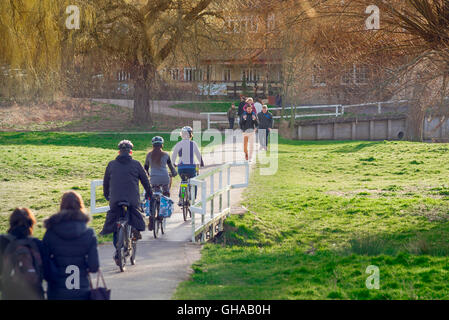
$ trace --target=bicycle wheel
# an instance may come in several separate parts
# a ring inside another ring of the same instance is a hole
[[[158,236],[161,225],[160,223],[160,219],[158,218],[159,214],[159,206],[157,205],[155,205],[155,210],[153,218],[154,220],[154,226],[153,230],[154,238],[157,238]]]
[[[124,241],[125,235],[124,228],[122,227],[121,226],[118,232],[118,237],[116,246],[117,254],[117,258],[119,265],[118,265],[120,269],[121,272],[124,272],[125,268],[126,261],[125,250],[125,245]]]
[[[164,218],[162,218],[160,222],[161,230],[161,231],[162,236],[165,232],[166,223],[166,219]]]
[[[132,265],[135,265],[136,257],[136,253],[137,241],[130,240],[132,241],[131,247],[132,245],[132,252],[130,257],[130,261]]]
[[[187,221],[187,212],[188,210],[187,205],[184,201],[183,205],[182,210],[183,208],[183,217],[184,221]]]

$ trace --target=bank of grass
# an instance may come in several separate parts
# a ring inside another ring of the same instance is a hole
[[[45,231],[43,227],[43,220],[50,215],[57,212],[61,196],[65,191],[74,190],[81,194],[88,209],[90,196],[90,181],[102,178],[108,162],[117,156],[117,145],[120,140],[125,139],[131,140],[135,146],[133,157],[143,163],[147,152],[151,147],[151,138],[156,134],[120,134],[34,132],[8,132],[0,134],[0,145],[3,153],[0,159],[0,233],[6,232],[8,225],[8,217],[14,208],[19,206],[31,208],[37,217],[38,223],[35,232],[38,237],[42,237]],[[105,214],[94,215],[91,225],[98,233],[103,225]],[[97,188],[98,206],[106,205],[101,188]],[[166,141],[165,148],[170,151],[175,142],[171,142],[169,135],[161,134]],[[100,242],[109,241],[110,237],[100,237]]]
[[[179,299],[449,299],[449,183],[448,179],[449,159],[449,145],[400,142],[297,142],[281,140],[279,146],[279,169],[275,176],[260,176],[256,167],[243,202],[250,211],[242,216],[232,216],[226,221],[225,230],[214,244],[205,244],[201,260],[193,265],[194,272],[189,280],[179,286],[174,298]],[[365,283],[369,275],[365,271],[370,264],[380,268],[380,290],[368,290]]]

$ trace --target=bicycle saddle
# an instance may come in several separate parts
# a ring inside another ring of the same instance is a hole
[[[129,207],[130,205],[128,201],[121,201],[116,204],[120,207],[124,207],[123,206]]]

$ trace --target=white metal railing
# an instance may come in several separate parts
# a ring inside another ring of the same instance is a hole
[[[200,200],[193,203],[190,209],[192,213],[192,242],[196,242],[197,237],[200,236],[200,241],[204,242],[208,232],[211,239],[215,233],[223,230],[223,223],[226,218],[231,212],[231,189],[244,188],[248,186],[249,180],[249,164],[246,160],[241,162],[227,163],[206,173],[200,175],[194,178],[190,179],[190,183],[193,187],[201,188],[201,193]],[[245,166],[245,182],[241,184],[231,184],[231,168]],[[201,223],[198,227],[196,223],[195,214],[201,214]],[[215,213],[214,200],[218,197],[219,199],[218,211]],[[227,205],[223,207],[223,194],[227,192]],[[208,202],[210,202],[210,217],[206,220]],[[215,190],[215,177],[218,173],[218,190]],[[226,171],[226,184],[223,183],[223,172]],[[207,178],[210,178],[209,187],[207,189]],[[209,189],[209,195],[207,192]]]
[[[269,108],[270,111],[277,110],[289,110],[293,109],[298,110],[305,110],[309,109],[313,110],[324,109],[330,109],[335,108],[335,112],[329,113],[323,113],[301,114],[295,114],[295,118],[315,117],[328,116],[333,116],[338,117],[344,115],[347,108],[369,106],[377,106],[378,110],[378,114],[382,114],[382,106],[386,104],[401,103],[405,103],[409,100],[394,100],[392,101],[376,102],[360,103],[362,104],[344,105],[339,104],[337,105],[325,105],[305,106],[287,107],[283,107]],[[207,115],[208,119],[208,129],[211,129],[211,124],[228,123],[228,120],[212,120],[210,116],[225,116],[228,114],[225,112],[212,112],[208,113],[200,113]],[[292,113],[288,113],[283,116],[285,118],[290,118]],[[278,119],[282,118],[282,116],[273,116],[274,119]],[[237,118],[237,123],[239,123],[240,118]]]
[[[381,114],[382,112],[382,105],[388,104],[399,103],[397,104],[409,102],[407,101],[409,100],[391,100],[393,101],[375,102],[371,102],[358,104],[348,105],[344,105],[342,106],[343,110],[343,115],[344,113],[346,108],[356,107],[371,106],[377,106],[378,110],[378,114]]]
[[[287,107],[283,107],[271,108],[268,110],[290,110],[295,109],[295,111],[298,110],[305,110],[309,109],[313,110],[324,109],[330,109],[335,108],[335,112],[329,113],[325,113],[303,114],[296,114],[295,112],[295,118],[309,117],[328,116],[336,116],[336,117],[340,116],[344,114],[344,110],[341,105],[319,105],[317,106],[307,106]],[[285,114],[283,117],[287,118],[291,117],[291,114]],[[282,118],[282,116],[273,116],[274,119],[277,119]]]
[[[208,119],[207,118],[208,128],[209,129],[211,128],[211,124],[216,124],[223,123],[227,124],[229,123],[228,120],[213,120],[212,121],[211,116],[227,116],[227,112],[212,112],[208,113],[199,113],[202,115],[207,115]],[[239,124],[240,120],[237,116],[236,122]]]
[[[247,187],[249,182],[249,161],[243,161],[224,164],[217,168],[211,170],[194,178],[189,180],[193,190],[194,187],[201,188],[200,200],[193,203],[190,207],[192,214],[192,242],[196,242],[197,235],[201,235],[201,242],[205,241],[207,232],[212,238],[215,233],[215,229],[218,225],[218,231],[223,231],[223,223],[226,218],[231,212],[231,195],[230,193],[232,189],[243,188]],[[109,206],[100,207],[96,207],[96,188],[103,185],[103,180],[95,180],[91,182],[91,189],[90,210],[91,214],[97,214],[109,211]],[[236,184],[231,184],[231,168],[236,167],[241,167],[245,166],[245,179],[244,183]],[[195,214],[201,214],[201,224],[196,226]],[[219,199],[218,212],[214,207],[214,200],[218,197]],[[210,214],[209,219],[206,219],[207,211],[207,205],[210,201]],[[223,194],[227,193],[227,205],[223,206]],[[218,190],[215,190],[215,175],[218,175]],[[226,184],[223,180],[223,175],[226,170]],[[209,177],[209,184],[206,182]],[[209,195],[207,192],[209,189]]]

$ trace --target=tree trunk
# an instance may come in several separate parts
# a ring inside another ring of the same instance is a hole
[[[413,90],[413,97],[411,102],[409,108],[407,115],[406,135],[408,140],[412,141],[423,142],[423,129],[424,123],[425,111],[422,104],[425,97],[426,89],[425,85],[420,82],[418,76],[418,79],[414,85]]]
[[[148,79],[148,70],[144,67],[140,69],[134,84],[134,103],[133,120],[135,124],[140,125],[152,125],[152,118],[150,104],[150,87]]]

